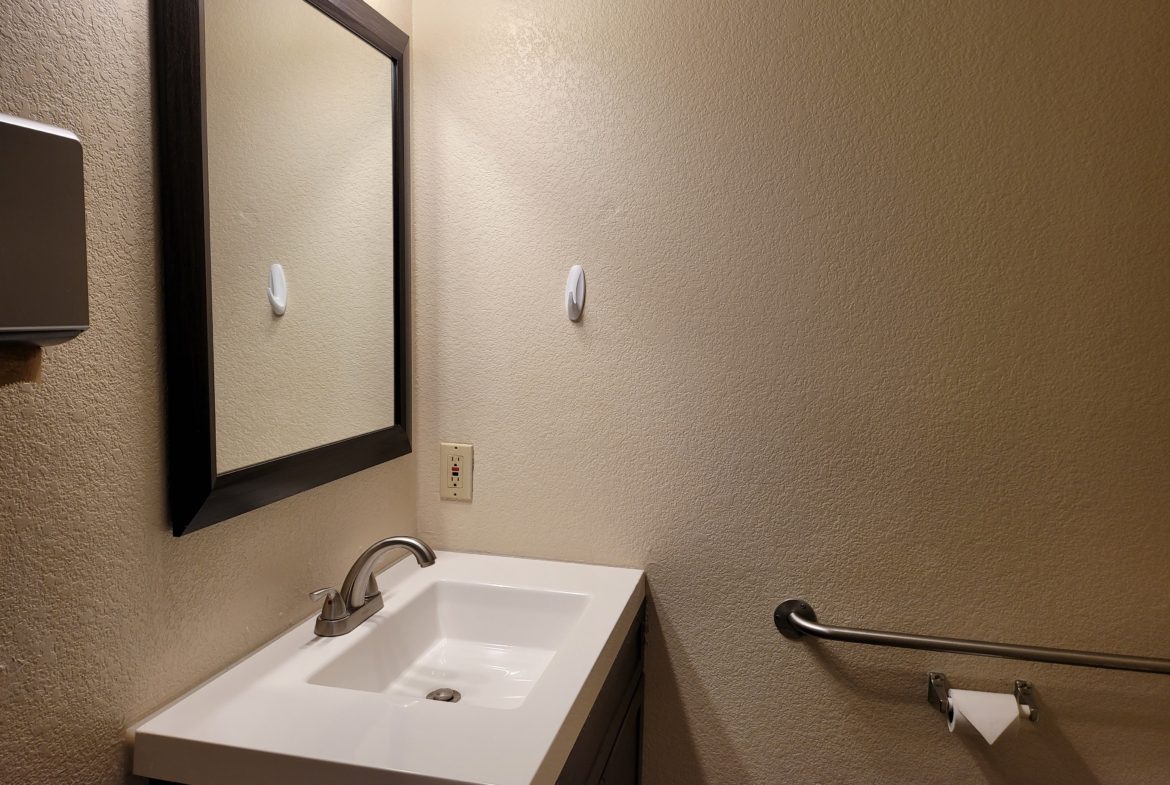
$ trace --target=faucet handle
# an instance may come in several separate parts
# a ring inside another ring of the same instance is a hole
[[[349,615],[346,606],[337,589],[332,587],[326,587],[314,591],[309,594],[310,598],[316,600],[325,599],[319,618],[328,621],[336,621],[344,618]]]
[[[376,578],[373,573],[371,573],[365,591],[365,598],[369,600],[376,596],[380,595],[381,591],[377,583]]]

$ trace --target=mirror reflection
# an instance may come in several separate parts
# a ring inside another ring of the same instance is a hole
[[[216,461],[221,473],[394,425],[394,413],[392,61],[303,0],[206,0],[204,50]],[[280,265],[286,286],[282,304],[279,289],[269,296],[272,265]]]

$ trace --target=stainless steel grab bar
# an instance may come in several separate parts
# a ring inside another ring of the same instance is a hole
[[[987,656],[1088,667],[1153,673],[1170,674],[1170,659],[1162,659],[1103,653],[927,636],[844,627],[837,627],[820,624],[812,607],[803,600],[793,598],[783,601],[774,611],[774,621],[779,631],[789,639],[799,639],[806,634],[825,639],[836,641],[941,652]]]

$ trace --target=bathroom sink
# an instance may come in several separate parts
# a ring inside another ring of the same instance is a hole
[[[461,783],[485,785],[528,785],[554,782],[645,595],[640,570],[439,551],[435,565],[422,570],[409,558],[379,575],[385,607],[347,635],[321,638],[313,633],[314,616],[133,728],[135,774],[191,785],[348,783],[352,785]]]
[[[425,698],[437,689],[455,690],[466,704],[507,710],[521,706],[588,605],[589,596],[581,593],[529,589],[440,580],[413,597],[396,612],[383,611],[371,618],[370,632],[311,677],[310,684],[380,693],[403,706]]]

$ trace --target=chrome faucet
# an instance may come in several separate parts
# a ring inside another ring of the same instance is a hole
[[[383,600],[373,572],[374,565],[381,555],[392,549],[402,547],[413,554],[420,567],[429,567],[436,562],[436,554],[423,540],[407,536],[394,536],[378,541],[366,549],[351,567],[345,578],[340,591],[332,587],[316,590],[309,595],[313,599],[324,599],[322,610],[316,621],[315,632],[318,636],[330,637],[342,635],[351,631],[383,607]]]

